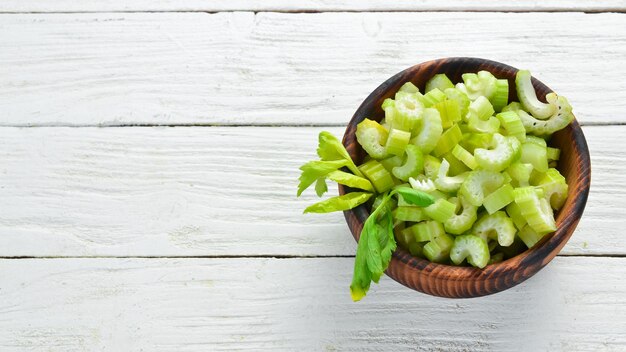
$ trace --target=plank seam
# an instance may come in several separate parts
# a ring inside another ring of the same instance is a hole
[[[354,255],[282,255],[261,254],[257,255],[182,255],[178,256],[174,255],[170,256],[0,256],[0,260],[47,259],[246,259],[250,258],[255,259],[304,259],[327,258],[354,258]],[[604,258],[626,258],[626,254],[558,254],[559,257]]]
[[[527,9],[503,9],[505,10],[471,8],[469,9],[422,9],[416,10],[406,9],[362,10],[330,9],[324,10],[268,10],[256,11],[248,9],[235,9],[220,11],[200,10],[122,10],[92,11],[87,10],[75,11],[0,11],[0,15],[20,15],[63,14],[92,14],[105,13],[126,14],[143,13],[147,14],[154,13],[205,13],[209,14],[243,12],[250,12],[255,14],[269,13],[292,14],[344,13],[459,13],[463,12],[474,13],[581,13],[590,14],[613,13],[626,13],[626,7],[607,7],[594,9],[592,8],[553,8],[529,10]]]

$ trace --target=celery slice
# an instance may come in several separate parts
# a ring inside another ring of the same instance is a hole
[[[531,79],[531,73],[527,70],[519,70],[516,75],[516,85],[518,98],[526,110],[530,112],[535,117],[542,120],[549,117],[555,113],[555,106],[552,104],[540,102],[537,97],[535,89],[532,84]]]
[[[471,232],[477,236],[481,237],[486,243],[488,239],[496,239],[500,245],[505,247],[511,245],[513,242],[517,231],[512,221],[504,211],[498,211],[492,214],[484,214],[474,225]]]
[[[485,196],[497,189],[504,183],[504,176],[499,173],[485,170],[471,171],[462,184],[459,190],[459,194],[463,196],[474,206],[482,206]]]
[[[470,103],[469,107],[468,112],[465,117],[465,121],[469,122],[471,117],[475,117],[479,120],[487,121],[495,112],[493,107],[487,98],[482,95],[475,100]]]
[[[403,93],[405,94],[398,94],[393,108],[389,108],[385,109],[385,115],[387,118],[387,109],[395,109],[395,113],[393,116],[392,127],[395,128],[404,130],[409,132],[413,130],[422,116],[424,106],[418,97],[417,93],[415,94]]]
[[[448,100],[453,100],[457,102],[460,109],[460,114],[462,118],[467,114],[470,102],[470,100],[465,93],[455,88],[450,88],[443,90]]]
[[[557,148],[547,147],[547,159],[550,161],[558,161],[560,157],[560,149]]]
[[[496,117],[492,116],[485,120],[479,119],[476,115],[472,115],[468,118],[468,122],[467,126],[469,131],[473,132],[490,133],[490,134],[495,133],[499,130],[500,126],[500,121]]]
[[[488,148],[492,145],[493,139],[493,134],[487,133],[478,133],[473,132],[469,133],[464,133],[462,141],[459,143],[472,154],[476,148]]]
[[[410,176],[409,181],[409,182],[412,188],[420,191],[427,192],[427,193],[436,190],[436,187],[433,181],[429,179],[416,179]]]
[[[509,216],[518,230],[525,226],[527,222],[522,213],[521,209],[517,203],[513,202],[506,207],[506,211]]]
[[[547,148],[547,143],[545,139],[537,136],[528,135],[525,141],[525,142],[529,143],[533,143],[543,147],[546,148]]]
[[[412,82],[408,81],[402,85],[399,90],[400,92],[415,93],[419,93],[419,90]]]
[[[533,230],[540,234],[545,234],[556,230],[556,225],[550,203],[532,187],[523,187],[523,188],[514,189],[515,201],[519,206],[524,217]],[[542,190],[540,193],[544,193]]]
[[[524,142],[526,138],[526,132],[522,122],[519,116],[516,112],[512,111],[505,111],[507,112],[502,112],[496,115],[500,122],[502,127],[506,130],[508,136],[514,136],[519,142]]]
[[[426,258],[432,262],[442,263],[448,260],[449,258],[450,251],[454,243],[454,238],[446,233],[441,234],[423,246],[423,253],[426,257]]]
[[[434,182],[438,190],[445,192],[457,192],[464,180],[467,175],[460,175],[452,177],[447,175],[450,165],[447,159],[443,158],[440,167],[437,174],[437,177]]]
[[[546,120],[539,120],[522,110],[519,110],[518,113],[527,132],[528,133],[533,133],[536,135],[548,135],[564,128],[574,119],[571,106],[565,97],[558,96],[554,93],[550,93],[546,95],[546,99],[552,104],[556,106],[555,112]]]
[[[359,170],[370,180],[375,189],[377,193],[382,193],[387,191],[393,187],[394,183],[390,173],[385,169],[381,163],[375,160],[371,160],[359,166]]]
[[[558,169],[550,168],[539,182],[538,186],[543,190],[545,199],[549,201],[552,208],[556,210],[560,209],[565,203],[568,193],[568,185],[564,177],[559,173]]]
[[[412,133],[401,130],[392,128],[389,132],[385,147],[387,154],[396,155],[403,155],[406,148],[410,140],[411,134]]]
[[[440,156],[452,150],[459,142],[462,138],[462,133],[457,123],[444,132],[434,148],[433,153],[436,156]]]
[[[403,224],[394,227],[394,236],[396,240],[397,243],[401,246],[406,249],[408,249],[410,244],[414,242],[414,239],[412,233],[406,231],[406,227],[405,229]]]
[[[402,221],[419,222],[427,219],[424,213],[422,208],[414,206],[400,206],[393,210],[393,216],[395,220]]]
[[[435,147],[440,139],[443,131],[441,117],[440,119],[439,113],[436,109],[428,108],[424,110],[421,122],[419,126],[417,135],[411,140],[411,143],[417,145],[421,149],[424,154],[429,154]]]
[[[394,176],[403,181],[407,181],[411,177],[415,177],[423,171],[424,167],[424,159],[423,155],[421,151],[418,146],[412,145],[407,145],[405,150],[406,154],[406,160],[402,166],[397,166],[392,169],[392,172]]]
[[[441,223],[443,223],[455,215],[456,205],[442,198],[436,200],[433,204],[425,208],[424,207],[424,212],[428,217]]]
[[[484,198],[483,205],[489,214],[492,214],[508,205],[509,204],[514,201],[513,187],[507,183]]]
[[[427,81],[425,88],[425,91],[428,92],[434,89],[438,89],[442,91],[449,88],[453,88],[455,86],[454,85],[446,75],[442,73],[443,74],[437,74]]]
[[[472,265],[481,269],[485,267],[489,261],[490,255],[487,243],[477,236],[469,235],[463,235],[455,238],[455,240],[450,252],[450,258],[453,263],[458,265],[467,258],[467,262]]]
[[[366,119],[357,125],[356,133],[357,140],[363,148],[372,158],[381,159],[388,155],[384,146],[387,140],[388,135],[388,131],[378,123],[375,121]]]
[[[533,169],[532,164],[517,162],[512,164],[506,169],[506,173],[512,178],[512,182],[514,186],[519,187],[524,187],[529,186],[529,181],[531,173]]]
[[[545,235],[546,234],[542,235],[533,230],[532,226],[527,225],[520,229],[518,233],[519,238],[523,241],[525,245],[529,248],[533,247],[536,243],[540,241]]]
[[[492,104],[495,111],[501,111],[502,108],[507,105],[508,101],[509,91],[509,87],[508,80],[504,79],[498,79],[495,83],[494,91],[492,95],[489,99]]]
[[[383,166],[388,171],[391,173],[394,167],[400,166],[402,165],[404,161],[402,157],[402,156],[395,155],[390,157],[380,160],[379,161]]]
[[[530,138],[527,138],[526,142],[522,144],[521,151],[521,157],[520,161],[523,163],[527,163],[532,164],[534,169],[542,173],[547,171],[548,169],[547,148],[538,144],[534,142],[529,142]]]
[[[520,102],[512,102],[510,103],[502,109],[502,112],[514,111],[517,112],[518,110],[522,110],[523,108]]]
[[[461,76],[465,84],[460,83],[456,85],[456,88],[464,92],[471,100],[475,100],[480,97],[490,98],[495,90],[496,83],[497,79],[489,71],[480,71],[477,73],[466,73]]]
[[[478,166],[476,161],[473,155],[460,145],[456,145],[452,150],[452,154],[459,160],[469,168],[474,171]]]
[[[424,173],[426,177],[432,180],[436,179],[437,178],[439,169],[441,165],[441,161],[435,157],[430,155],[426,155],[424,158]]]
[[[437,109],[440,114],[440,117],[442,121],[442,126],[445,130],[450,127],[455,123],[461,121],[461,111],[457,101],[453,100],[444,100],[433,105],[433,108]]]
[[[421,100],[425,108],[426,107],[431,107],[437,103],[442,101],[446,99],[446,95],[440,90],[436,88],[434,88],[434,89],[423,95],[423,96]]]
[[[477,163],[480,168],[491,171],[501,171],[509,166],[514,156],[514,152],[507,138],[496,132],[493,136],[493,141],[490,149],[478,148],[474,150],[474,156]]]
[[[452,234],[457,235],[461,234],[469,230],[477,219],[477,213],[478,207],[473,205],[462,196],[450,198],[449,201],[456,205],[455,214],[444,222],[445,231]]]
[[[414,241],[419,242],[425,242],[430,241],[440,236],[445,233],[444,229],[441,223],[434,221],[423,221],[406,229],[407,231],[411,231]]]

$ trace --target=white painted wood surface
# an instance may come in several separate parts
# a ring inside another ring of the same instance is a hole
[[[331,13],[298,14],[248,13],[151,13],[0,15],[0,106],[3,125],[232,124],[329,124],[344,125],[362,100],[377,86],[392,74],[419,62],[446,56],[470,56],[485,57],[529,69],[558,92],[568,97],[575,107],[579,120],[584,123],[626,122],[626,82],[619,78],[626,76],[626,14],[544,13]]]
[[[476,299],[456,300],[436,298],[414,292],[387,278],[383,278],[362,302],[351,303],[349,289],[353,258],[249,259],[86,259],[0,260],[0,351],[224,351],[228,350],[273,351],[473,351],[624,351],[626,347],[626,280],[626,258],[582,258],[558,257],[553,263],[526,282],[510,290],[491,296]]]

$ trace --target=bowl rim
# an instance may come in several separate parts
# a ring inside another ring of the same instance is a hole
[[[433,263],[425,259],[415,257],[399,246],[392,256],[392,260],[386,272],[388,276],[406,286],[425,293],[437,296],[456,298],[484,296],[505,290],[522,282],[536,273],[553,259],[570,238],[585,208],[590,186],[590,157],[585,137],[576,118],[566,129],[570,133],[578,163],[579,173],[573,183],[576,187],[573,208],[564,216],[560,216],[557,231],[545,237],[534,246],[515,256],[502,262],[489,265],[482,269]],[[404,83],[423,71],[431,76],[437,73],[446,73],[446,68],[450,66],[468,67],[465,72],[475,72],[482,66],[489,66],[488,70],[498,77],[498,73],[515,73],[519,69],[502,63],[485,59],[469,57],[451,57],[427,61],[402,70],[379,85],[360,105],[350,120],[343,137],[343,143],[352,158],[357,159],[359,146],[355,136],[356,125],[377,108],[375,104],[377,100],[400,82]],[[358,242],[363,223],[369,215],[368,207],[364,204],[343,212],[354,239]],[[540,99],[552,90],[534,77],[532,81]],[[441,286],[451,281],[468,287],[450,292]],[[342,195],[353,190],[340,184],[338,192]],[[425,288],[422,280],[434,280],[434,286]],[[488,280],[496,283],[493,287],[487,288],[482,287]],[[423,87],[428,77],[417,85]]]

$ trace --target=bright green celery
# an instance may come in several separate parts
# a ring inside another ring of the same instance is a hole
[[[440,102],[446,99],[446,95],[440,90],[436,88],[434,88],[434,89],[430,91],[423,95],[421,100],[425,108],[426,107],[431,107],[439,102]]]
[[[388,171],[391,173],[394,167],[400,166],[402,165],[404,160],[402,156],[395,155],[390,157],[380,160],[379,161],[383,166]]]
[[[558,161],[560,157],[560,149],[557,148],[547,147],[547,157],[549,161]]]
[[[490,149],[479,148],[475,149],[474,154],[475,159],[479,167],[485,170],[494,171],[501,171],[509,166],[514,156],[514,151],[508,139],[496,132],[493,136],[493,141]]]
[[[443,91],[448,100],[453,100],[457,102],[460,109],[460,114],[462,118],[467,114],[470,102],[470,100],[465,93],[455,88],[448,88]]]
[[[450,164],[449,173],[451,175],[459,175],[472,170],[468,167],[461,161],[456,157],[453,155],[452,151],[449,151],[442,156],[443,159],[447,159]]]
[[[422,116],[424,106],[418,97],[418,93],[407,93],[399,92],[396,96],[394,107],[389,107],[385,109],[385,115],[387,119],[387,110],[392,111],[393,120],[392,123],[392,128],[400,129],[409,132],[413,130]]]
[[[529,186],[529,181],[533,168],[532,164],[518,162],[511,164],[506,170],[506,174],[507,172],[512,179],[513,185],[517,187],[524,187]]]
[[[375,160],[371,160],[359,166],[359,170],[370,180],[374,187],[377,193],[382,193],[387,191],[393,187],[394,183],[390,173],[385,169],[381,163]]]
[[[470,229],[476,220],[478,207],[473,205],[462,196],[454,197],[449,199],[450,202],[456,205],[455,214],[450,218],[444,222],[445,231],[452,234],[457,235],[461,234]]]
[[[442,123],[439,113],[436,109],[428,108],[424,110],[421,121],[418,125],[418,131],[415,136],[411,141],[411,143],[417,145],[421,149],[424,154],[429,154],[436,146],[443,132]]]
[[[453,100],[444,100],[433,105],[433,107],[439,111],[442,122],[442,126],[445,130],[450,127],[455,123],[459,122],[462,119],[459,105],[457,101]]]
[[[475,100],[470,103],[467,114],[465,116],[465,121],[469,122],[471,117],[473,116],[481,120],[485,121],[489,119],[495,112],[493,107],[487,98],[481,96]]]
[[[502,109],[502,112],[512,111],[516,111],[515,112],[523,109],[521,103],[517,102],[512,102],[510,103]]]
[[[393,209],[393,216],[395,220],[402,221],[419,222],[427,219],[424,213],[422,208],[414,206],[403,206]]]
[[[554,93],[550,93],[546,95],[546,99],[552,104],[556,106],[555,113],[546,120],[541,120],[534,117],[523,110],[519,110],[518,113],[527,132],[537,135],[548,135],[564,128],[574,119],[571,106],[565,97],[558,96]]]
[[[443,223],[455,215],[456,205],[442,198],[436,200],[433,204],[425,208],[424,209],[424,213],[430,218],[439,222]]]
[[[383,200],[384,200],[385,196],[384,194],[379,194],[374,200],[372,204],[372,211],[376,209],[381,205]],[[386,212],[390,212],[398,206],[398,202],[394,199],[390,199],[386,202],[385,207],[388,208],[384,211]]]
[[[414,177],[421,173],[424,168],[424,158],[420,148],[414,145],[407,145],[405,150],[406,154],[406,158],[405,162],[401,166],[397,166],[392,169],[392,174],[399,179],[403,181],[408,181],[409,177]]]
[[[521,210],[522,215],[533,229],[540,234],[545,234],[556,230],[556,225],[550,203],[542,197],[543,191],[539,192],[533,187],[523,187],[514,190],[515,200]]]
[[[478,166],[474,156],[468,151],[459,144],[453,148],[452,153],[455,157],[472,170],[475,170]]]
[[[434,221],[424,221],[412,226],[405,229],[408,233],[412,234],[413,238],[416,242],[426,242],[438,237],[445,233],[444,229],[441,223]]]
[[[469,173],[469,174],[461,186],[458,193],[463,196],[473,205],[478,207],[482,205],[485,197],[495,190],[502,186],[504,182],[504,176],[499,173],[485,170],[477,170]]]
[[[433,180],[437,178],[440,166],[441,166],[441,161],[435,157],[430,155],[426,155],[424,158],[424,173],[427,178]]]
[[[459,142],[462,138],[462,133],[457,123],[444,132],[441,136],[434,149],[433,154],[438,157],[452,150]]]
[[[559,173],[558,169],[550,168],[545,174],[543,178],[539,181],[538,185],[544,192],[545,199],[549,201],[552,208],[556,210],[560,209],[564,204],[568,194],[568,185],[564,177]]]
[[[436,190],[436,187],[433,181],[429,179],[424,177],[423,179],[418,177],[417,179],[410,176],[409,181],[410,184],[413,189],[429,193]]]
[[[459,265],[467,258],[467,262],[471,265],[482,269],[488,264],[490,257],[489,249],[486,242],[474,235],[463,235],[455,238],[454,243],[450,251],[450,258],[454,264]]]
[[[394,233],[394,237],[399,245],[406,249],[408,249],[410,244],[414,242],[414,238],[413,238],[412,234],[409,234],[404,231],[405,229],[404,222],[402,222],[402,223],[394,227],[393,231]]]
[[[532,227],[528,225],[526,225],[518,232],[518,236],[524,243],[528,248],[531,248],[545,236],[545,234],[540,234],[535,231],[534,231]]]
[[[405,83],[400,87],[399,92],[415,93],[419,93],[419,89],[411,82],[409,81]]]
[[[511,163],[517,162],[520,160],[522,151],[521,148],[521,144],[522,144],[516,137],[512,136],[505,136],[508,140],[509,144],[513,150],[513,157]]]
[[[499,245],[505,247],[511,245],[513,242],[517,231],[512,221],[504,211],[498,211],[492,214],[484,214],[474,225],[471,231],[471,233],[482,238],[486,243],[488,239],[494,239],[498,241]]]
[[[508,205],[509,204],[514,201],[513,187],[507,183],[484,198],[483,205],[489,214],[492,214]]]
[[[425,88],[425,91],[428,92],[434,89],[438,89],[442,91],[449,88],[453,88],[455,86],[454,85],[446,75],[442,73],[443,74],[437,74],[427,81]]]
[[[499,130],[500,126],[500,121],[494,116],[489,117],[487,120],[483,120],[472,114],[468,119],[468,124],[467,124],[469,131],[473,132],[490,133],[490,134],[495,133]]]
[[[457,192],[464,180],[467,175],[465,174],[452,177],[448,176],[448,172],[450,165],[447,159],[443,158],[437,174],[437,177],[434,182],[438,190],[445,192]]]
[[[546,119],[555,113],[556,106],[549,103],[547,104],[539,101],[536,95],[536,91],[532,84],[530,71],[525,70],[519,70],[516,75],[516,81],[517,95],[525,110],[529,112],[535,117],[542,120]]]
[[[384,111],[387,107],[393,107],[395,106],[395,102],[394,100],[390,98],[386,98],[381,105],[381,107]]]
[[[387,152],[385,146],[388,136],[388,131],[377,122],[369,119],[365,119],[357,125],[356,133],[355,134],[358,142],[363,148],[372,158],[379,159],[385,158],[387,156]]]
[[[410,140],[411,134],[412,133],[401,130],[392,128],[389,132],[385,147],[387,154],[396,155],[404,155],[405,150]]]
[[[492,145],[493,139],[493,134],[487,133],[478,133],[473,132],[469,133],[464,133],[462,141],[459,143],[472,154],[476,148],[488,148]]]
[[[423,249],[423,253],[426,258],[432,262],[442,263],[448,260],[451,248],[454,244],[454,237],[451,236],[445,233],[442,233],[434,238],[429,242],[424,245]]]
[[[521,157],[520,162],[532,164],[534,169],[542,173],[547,171],[548,169],[547,148],[535,142],[536,141],[529,138],[527,138],[527,141],[522,144],[521,151]]]
[[[480,97],[490,98],[495,90],[496,83],[497,79],[489,71],[480,71],[477,73],[466,73],[461,76],[465,84],[460,83],[456,85],[456,88],[464,92],[471,100],[475,100]]]
[[[508,80],[504,79],[498,79],[495,83],[495,87],[492,95],[489,99],[492,104],[495,111],[499,112],[502,108],[506,106],[508,102],[509,91],[509,87]]]
[[[543,147],[546,148],[547,148],[547,143],[545,139],[537,136],[529,135],[528,135],[525,141],[525,142],[529,143],[533,143]]]
[[[496,115],[500,122],[501,126],[505,129],[508,136],[513,136],[519,140],[520,142],[524,142],[526,138],[526,134],[525,129],[521,120],[519,116],[516,112],[512,111],[505,111],[507,112],[502,112]]]

